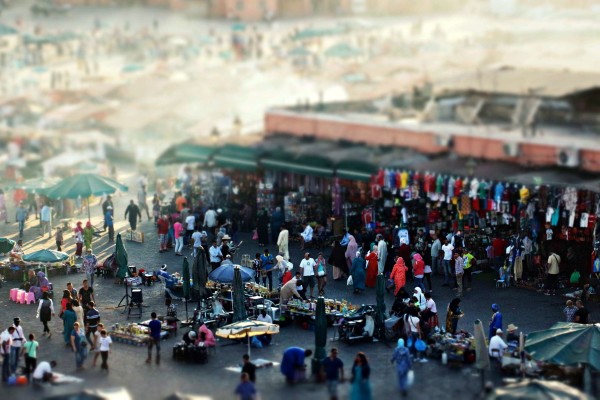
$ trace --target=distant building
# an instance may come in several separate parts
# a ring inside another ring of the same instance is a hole
[[[590,172],[600,172],[600,73],[578,73],[563,71],[501,69],[466,74],[424,89],[383,101],[379,99],[341,104],[322,105],[321,110],[303,108],[273,109],[266,114],[265,125],[267,135],[282,134],[328,140],[342,140],[374,146],[408,148],[426,154],[433,155],[451,152],[458,156],[491,161],[506,161],[528,166],[550,167],[555,166],[579,169]]]

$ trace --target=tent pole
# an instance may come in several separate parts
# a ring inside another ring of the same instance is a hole
[[[248,333],[247,334],[248,353],[249,358],[251,355],[251,350],[250,337]]]
[[[89,203],[90,201],[88,196],[87,198],[87,206],[88,222],[89,220],[91,224],[90,204]]]

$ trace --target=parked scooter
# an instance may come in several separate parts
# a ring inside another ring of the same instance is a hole
[[[374,317],[376,308],[375,305],[364,305],[359,308],[344,316],[340,322],[339,331],[340,340],[342,340],[349,344],[357,342],[372,342],[375,329],[375,324]]]

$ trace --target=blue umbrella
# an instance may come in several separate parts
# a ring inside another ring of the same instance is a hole
[[[233,283],[234,277],[234,271],[236,266],[240,268],[241,277],[243,282],[248,282],[252,280],[255,275],[255,271],[249,268],[237,265],[231,264],[225,264],[213,270],[209,275],[209,279],[215,282],[227,284]]]

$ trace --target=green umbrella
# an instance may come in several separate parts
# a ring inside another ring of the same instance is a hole
[[[117,277],[121,279],[125,279],[128,274],[128,255],[123,243],[120,232],[118,233],[116,238],[115,251],[115,256],[118,268],[117,271]]]
[[[486,397],[487,400],[538,400],[542,399],[581,400],[590,400],[593,398],[587,395],[577,389],[557,381],[528,380],[495,389],[492,394]]]
[[[7,238],[0,238],[0,254],[2,254],[9,253],[12,249],[14,247],[15,241],[12,240]]]
[[[233,322],[238,322],[246,319],[247,315],[245,305],[244,287],[243,284],[241,274],[239,267],[235,267],[234,272],[234,277],[232,286],[233,298],[233,309],[234,313],[233,318]]]
[[[48,249],[42,249],[44,250],[39,250],[29,254],[23,255],[23,261],[31,262],[50,263],[54,263],[63,261],[68,259],[69,257],[68,253],[60,252]]]
[[[528,335],[524,348],[535,360],[545,361],[561,365],[576,365],[583,364],[585,368],[584,375],[584,385],[586,393],[591,393],[591,376],[590,367],[600,371],[600,324],[580,324],[574,323],[558,322],[549,329],[544,331],[533,332]]]
[[[575,365],[580,363],[588,365],[600,371],[600,324],[578,324],[574,323],[558,322],[548,330],[533,332],[528,334],[525,346],[525,351],[537,360],[549,362],[562,365]]]
[[[187,257],[184,257],[183,262],[182,270],[183,282],[183,297],[185,298],[186,314],[186,321],[188,318],[187,303],[190,297],[190,274],[189,265]]]
[[[376,282],[376,317],[375,322],[376,326],[376,330],[379,334],[380,339],[386,340],[385,329],[385,312],[386,308],[384,296],[385,296],[385,276],[382,274],[378,274]]]
[[[44,195],[48,190],[59,182],[59,178],[32,178],[19,183],[15,183],[8,186],[9,189],[22,189],[29,193],[38,193]]]
[[[68,253],[60,252],[48,249],[42,249],[34,252],[23,256],[23,261],[32,262],[38,262],[44,265],[45,274],[47,275],[47,268],[48,264],[56,263],[67,260],[69,257]]]
[[[109,178],[95,174],[85,173],[75,175],[66,178],[50,188],[46,190],[45,195],[50,198],[57,199],[67,199],[88,198],[91,196],[99,196],[105,194],[111,194],[118,190],[123,191],[128,191],[127,186],[121,184]],[[90,218],[89,199],[87,200],[88,219]]]
[[[317,376],[321,368],[321,360],[325,358],[326,354],[325,348],[327,343],[327,322],[324,299],[321,295],[317,300],[315,319],[315,355],[312,361],[312,372],[314,376]]]

